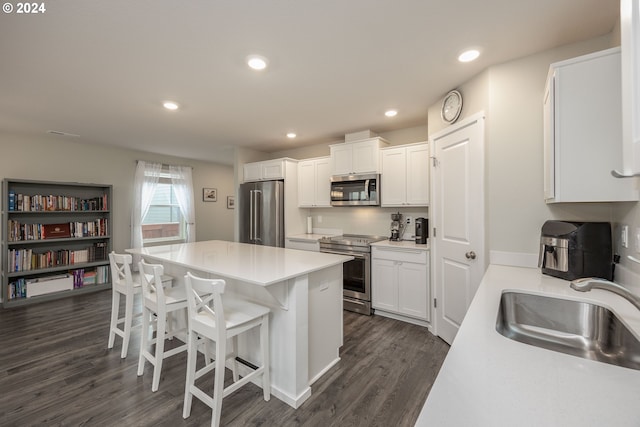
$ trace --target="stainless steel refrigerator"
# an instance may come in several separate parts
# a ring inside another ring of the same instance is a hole
[[[284,247],[284,181],[261,181],[241,184],[239,194],[240,224],[239,234],[241,242],[267,246]]]

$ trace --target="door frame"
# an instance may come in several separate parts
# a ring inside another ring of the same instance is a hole
[[[481,235],[481,241],[478,246],[483,251],[478,257],[478,262],[483,264],[483,271],[486,271],[488,256],[487,258],[486,237],[486,224],[487,220],[486,211],[486,174],[485,161],[486,153],[485,149],[486,125],[486,117],[484,111],[479,111],[466,118],[458,123],[447,127],[428,136],[429,144],[431,149],[429,166],[431,175],[430,183],[431,205],[429,210],[430,222],[432,229],[429,235],[433,236],[433,229],[438,227],[439,223],[438,210],[434,208],[433,202],[436,198],[436,184],[440,184],[436,177],[435,165],[436,159],[436,140],[440,139],[471,125],[476,121],[481,125],[480,152],[482,153],[481,164],[481,177],[482,181],[481,190],[481,200],[483,201],[481,226],[482,230]],[[438,261],[439,249],[437,243],[437,239],[434,237],[430,239],[430,280],[432,312],[431,320],[432,332],[438,337],[438,317],[442,308],[442,300],[439,305],[434,306],[434,302],[439,295],[439,284],[436,280],[439,269]]]

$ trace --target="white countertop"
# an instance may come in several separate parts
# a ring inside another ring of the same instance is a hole
[[[371,246],[386,247],[402,248],[407,249],[416,249],[425,250],[425,251],[429,250],[429,244],[416,244],[414,240],[391,241],[387,239],[382,241],[372,243]]]
[[[233,242],[214,240],[207,241],[150,247],[139,249],[128,249],[127,252],[140,254],[158,262],[169,262],[199,271],[210,273],[222,277],[235,279],[262,286],[266,286],[336,265],[340,264],[354,257],[324,253],[303,251]]]
[[[500,297],[503,290],[521,290],[531,293],[556,295],[564,298],[596,302],[612,310],[640,337],[640,312],[623,298],[606,291],[596,290],[583,294],[569,288],[569,282],[541,274],[538,269],[491,265],[487,271],[470,307],[418,419],[416,426],[472,426],[476,427],[523,426],[567,427],[572,426],[640,426],[640,371],[589,360],[517,342],[500,335],[495,328]]]

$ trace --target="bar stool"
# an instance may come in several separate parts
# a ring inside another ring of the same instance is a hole
[[[179,330],[175,329],[176,325],[172,313],[182,311],[186,312],[187,302],[184,288],[178,287],[164,289],[162,279],[164,268],[159,264],[149,264],[140,260],[139,268],[142,285],[143,303],[143,317],[140,352],[137,375],[141,376],[144,371],[145,362],[149,361],[154,367],[152,385],[152,393],[158,390],[163,360],[187,349],[187,343],[167,351],[164,351],[165,339],[171,339],[178,333],[187,331],[186,327]],[[148,346],[156,344],[154,355],[148,350]],[[151,340],[148,334],[151,325]],[[153,339],[153,330],[157,332]]]
[[[118,254],[112,251],[109,255],[112,281],[112,303],[110,327],[108,346],[109,349],[113,348],[116,334],[123,339],[121,354],[121,358],[126,358],[129,344],[133,318],[133,313],[134,295],[141,293],[141,285],[139,280],[134,280],[130,267],[132,260],[132,256],[128,254]],[[121,294],[125,299],[124,317],[119,317],[120,301]],[[122,330],[117,326],[123,324]]]
[[[193,395],[212,408],[212,427],[219,426],[222,403],[222,399],[232,393],[257,376],[262,376],[263,397],[265,401],[270,401],[269,348],[269,308],[248,302],[225,300],[223,305],[222,297],[226,284],[224,280],[198,278],[189,272],[185,277],[189,319],[188,354],[183,418],[189,418],[191,410]],[[238,380],[236,355],[237,347],[237,335],[260,326],[260,341],[262,366]],[[197,351],[200,344],[208,345],[209,341],[214,341],[216,350],[215,363],[210,363],[206,356],[207,363],[202,369],[196,370]],[[195,385],[195,381],[215,368],[213,398]],[[226,360],[232,360],[234,383],[225,388],[224,381]],[[227,341],[231,337],[231,348],[227,354]]]

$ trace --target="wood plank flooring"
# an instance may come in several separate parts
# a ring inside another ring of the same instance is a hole
[[[147,364],[143,377],[136,376],[140,329],[134,329],[127,359],[120,359],[121,339],[117,336],[114,348],[107,350],[111,294],[110,290],[31,306],[0,311],[0,426],[193,426],[210,425],[211,410],[195,398],[190,418],[183,420],[182,413],[186,360],[184,353],[165,360],[159,390],[151,393],[151,366]],[[344,311],[344,345],[341,350],[342,360],[312,386],[312,395],[297,411],[275,398],[266,403],[262,398],[261,389],[251,383],[223,400],[221,423],[228,426],[413,426],[449,348],[447,344],[421,327],[378,316],[364,316]]]

